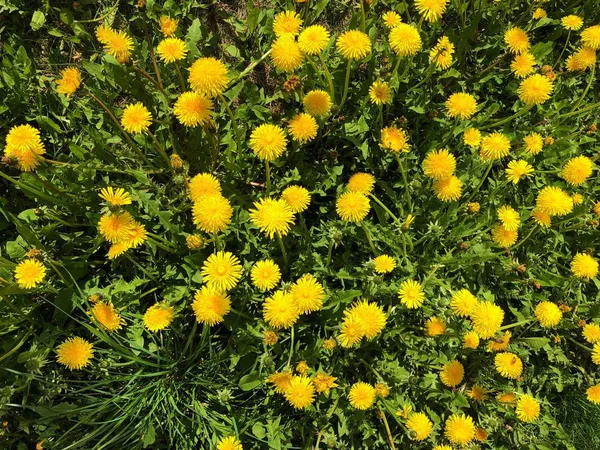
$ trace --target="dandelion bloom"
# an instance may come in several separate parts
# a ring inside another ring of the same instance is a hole
[[[298,35],[298,34],[303,22],[299,15],[294,11],[284,11],[279,13],[274,17],[273,24],[273,30],[274,34],[278,37],[285,35],[290,35],[294,36]]]
[[[364,335],[362,324],[357,316],[353,314],[348,314],[344,319],[340,327],[340,332],[339,337],[340,343],[342,347],[347,348],[351,347],[357,343],[361,341]]]
[[[512,353],[508,352],[498,353],[495,357],[495,366],[498,373],[504,377],[511,379],[516,379],[520,377],[522,373],[523,369],[523,364],[520,358],[516,355]]]
[[[493,241],[498,245],[502,247],[507,248],[515,244],[517,240],[518,236],[518,230],[510,230],[506,229],[504,225],[500,224],[495,224],[491,231]]]
[[[294,212],[285,200],[277,200],[270,198],[261,198],[258,202],[254,202],[254,208],[249,211],[251,221],[256,226],[271,239],[276,234],[280,236],[286,236],[290,230],[291,226],[294,222]]]
[[[266,382],[273,385],[276,393],[282,394],[286,391],[289,386],[292,379],[293,375],[291,371],[286,370],[282,372],[276,372],[267,377]]]
[[[347,186],[349,191],[354,192],[358,192],[367,195],[371,193],[374,187],[375,183],[375,178],[373,175],[359,172],[352,175],[349,180]]]
[[[152,120],[152,116],[146,107],[142,103],[138,102],[126,106],[121,117],[121,125],[127,132],[137,134],[148,130]]]
[[[504,311],[498,306],[490,302],[484,301],[478,303],[473,309],[470,317],[472,321],[474,330],[483,339],[488,339],[494,336],[499,330],[502,324],[504,317]]]
[[[214,287],[208,286],[203,286],[200,290],[196,292],[192,306],[195,315],[198,323],[206,324],[210,326],[223,322],[224,316],[228,314],[230,310],[230,299],[226,293]]]
[[[595,343],[593,347],[592,356],[592,360],[594,364],[599,365],[600,365],[600,343]]]
[[[147,309],[143,317],[144,326],[151,332],[156,332],[167,328],[173,321],[175,314],[174,307],[161,303],[156,303]]]
[[[449,0],[415,0],[415,6],[418,12],[423,16],[426,21],[431,22],[437,22],[441,17],[445,11]]]
[[[108,241],[112,243],[121,242],[127,240],[130,234],[133,230],[134,222],[132,217],[127,211],[122,213],[108,213],[103,215],[100,219],[98,226],[100,234]]]
[[[520,222],[520,217],[517,211],[512,208],[512,206],[504,205],[499,208],[497,213],[498,217],[502,224],[505,229],[509,231],[514,231],[518,229]]]
[[[251,271],[251,278],[253,285],[263,291],[266,291],[274,288],[279,282],[281,278],[281,274],[279,266],[273,260],[262,260],[255,263]]]
[[[162,15],[159,20],[159,25],[161,33],[166,36],[170,36],[176,32],[178,25],[178,20]]]
[[[210,255],[204,262],[201,271],[203,280],[209,287],[213,287],[223,291],[227,291],[235,287],[241,278],[242,266],[238,258],[230,252],[219,251]]]
[[[113,57],[120,63],[125,63],[129,61],[131,57],[131,53],[134,47],[133,39],[126,33],[122,31],[117,31],[111,30],[106,36],[104,43],[103,41],[104,50]]]
[[[177,99],[174,105],[173,110],[175,116],[180,123],[187,127],[193,127],[206,124],[210,122],[214,106],[212,100],[196,92],[183,92]]]
[[[132,228],[127,237],[125,241],[124,241],[129,248],[136,248],[142,245],[147,239],[147,232],[144,225],[134,220],[132,223]]]
[[[477,110],[477,104],[476,100],[472,95],[465,93],[454,93],[449,97],[445,103],[446,108],[449,116],[454,118],[458,117],[463,119],[467,119],[473,116]]]
[[[467,391],[467,395],[472,399],[476,401],[481,402],[485,400],[487,396],[487,390],[481,386],[477,384],[474,384],[471,389]]]
[[[434,63],[436,67],[440,68],[444,70],[448,69],[451,65],[453,60],[453,56],[455,49],[454,45],[447,36],[442,36],[437,42],[437,44],[430,50],[429,55],[429,61]]]
[[[216,195],[209,195],[203,196],[195,202],[192,210],[193,214],[193,223],[200,229],[208,233],[215,233],[224,231],[230,223],[233,211],[231,205],[227,199],[218,194]]]
[[[42,282],[46,273],[46,269],[44,265],[36,259],[30,258],[22,261],[17,265],[14,271],[14,277],[19,287],[26,289],[34,288]]]
[[[362,334],[368,339],[373,339],[380,334],[386,324],[386,317],[382,307],[373,302],[369,302],[365,300],[361,300],[344,312],[345,316],[350,318],[350,320],[357,318],[361,328]]]
[[[128,250],[131,248],[127,241],[123,241],[112,244],[109,248],[107,255],[108,259],[112,260],[117,258],[123,254]]]
[[[381,130],[381,143],[382,147],[395,153],[404,152],[408,152],[409,150],[408,137],[405,131],[395,126],[386,127]]]
[[[436,445],[432,450],[453,450],[452,446],[441,444],[440,445]]]
[[[57,355],[57,361],[66,367],[71,370],[79,370],[89,365],[90,361],[94,356],[93,345],[86,340],[80,337],[67,338],[63,343],[58,346],[56,351]]]
[[[538,74],[534,74],[522,81],[518,89],[518,93],[519,97],[527,106],[543,104],[550,98],[553,88],[552,82],[545,76]]]
[[[446,330],[446,326],[444,322],[440,319],[436,317],[432,317],[427,320],[426,325],[426,332],[427,336],[434,337],[443,334]]]
[[[389,38],[390,46],[395,53],[400,56],[407,56],[416,54],[421,48],[422,44],[422,40],[419,32],[415,26],[408,24],[402,23],[390,30]]]
[[[62,69],[60,78],[56,80],[57,88],[57,92],[58,92],[68,97],[72,95],[79,87],[81,84],[81,73],[79,69],[74,67]]]
[[[563,17],[561,20],[561,24],[565,29],[570,30],[580,30],[583,25],[583,19],[580,17],[576,15],[570,15]]]
[[[286,150],[287,140],[284,131],[281,127],[271,124],[262,124],[253,130],[250,137],[250,147],[253,151],[261,160],[272,161],[279,157]]]
[[[588,388],[586,392],[587,396],[587,399],[591,402],[596,405],[600,404],[600,383],[599,385],[595,385]]]
[[[235,436],[228,436],[220,439],[216,446],[216,450],[243,450],[242,444],[240,442]]]
[[[536,223],[544,228],[549,228],[551,225],[551,217],[547,214],[536,208],[532,211],[532,217]]]
[[[418,412],[420,413],[414,413],[410,415],[406,423],[406,427],[411,431],[411,435],[413,435],[415,440],[420,441],[424,440],[430,435],[433,428],[433,424],[426,414]]]
[[[18,169],[28,172],[31,171],[37,167],[41,160],[40,156],[45,153],[44,145],[41,139],[39,130],[29,125],[18,125],[11,128],[6,137],[6,144],[4,150],[6,157],[16,160]]]
[[[462,193],[462,183],[460,179],[453,175],[443,179],[435,180],[433,184],[433,189],[436,196],[439,200],[446,202],[455,201],[459,199]]]
[[[229,83],[229,79],[228,70],[224,63],[213,57],[201,57],[193,63],[189,70],[188,80],[193,90],[209,97],[214,97],[222,93]]]
[[[310,203],[311,196],[308,190],[301,186],[293,185],[288,187],[283,191],[281,195],[281,199],[286,202],[291,209],[295,213],[299,213],[305,211],[308,207]]]
[[[463,140],[465,144],[471,147],[477,147],[480,145],[481,139],[481,133],[478,129],[472,128],[468,128],[463,134]]]
[[[156,50],[160,60],[165,63],[172,63],[181,60],[185,58],[188,50],[187,49],[184,41],[178,38],[166,38],[159,43]]]
[[[305,143],[314,139],[317,135],[318,126],[314,117],[306,113],[299,113],[288,122],[288,130],[293,139],[301,143]]]
[[[589,255],[584,253],[577,253],[573,258],[571,264],[571,272],[578,278],[585,278],[590,279],[595,277],[598,273],[599,263],[593,258]]]
[[[494,132],[484,137],[481,142],[480,155],[483,159],[493,160],[500,159],[506,156],[510,153],[511,144],[509,138],[503,134],[498,132]]]
[[[377,257],[373,259],[374,267],[374,271],[379,274],[383,274],[392,272],[396,266],[396,261],[393,257],[384,254]]]
[[[199,249],[203,247],[204,241],[201,236],[193,235],[188,235],[186,238],[186,246],[190,249]]]
[[[336,211],[342,220],[352,222],[361,222],[366,217],[370,210],[370,203],[367,196],[359,192],[345,192],[336,200]]]
[[[576,186],[583,184],[592,174],[593,166],[593,161],[589,158],[585,156],[578,156],[569,160],[564,166],[562,172],[562,178],[570,184]]]
[[[423,166],[424,174],[428,177],[434,180],[446,179],[454,173],[456,166],[456,158],[445,148],[443,149],[429,152],[425,158],[422,165]]]
[[[332,105],[332,101],[330,95],[326,91],[320,90],[314,90],[309,92],[304,96],[303,100],[303,104],[306,111],[310,114],[314,116],[323,116],[329,113],[331,109]]]
[[[103,327],[107,330],[112,332],[121,329],[124,322],[123,318],[120,315],[115,309],[112,303],[97,301],[91,309],[91,313],[94,319]]]
[[[588,47],[582,47],[573,54],[568,58],[572,59],[571,64],[575,66],[577,70],[585,70],[594,66],[596,62],[597,58],[596,54],[596,50]]]
[[[399,298],[401,302],[405,306],[410,309],[415,309],[421,307],[425,300],[425,295],[423,291],[421,283],[417,281],[411,280],[405,280],[400,286],[398,293]]]
[[[451,443],[464,446],[465,445],[472,441],[475,435],[475,426],[472,418],[461,413],[462,414],[453,414],[445,421],[445,435]]]
[[[357,382],[352,385],[350,391],[348,395],[351,406],[356,409],[362,410],[366,410],[370,408],[374,403],[376,398],[376,393],[375,388],[371,385],[367,383],[363,382]]]
[[[538,8],[533,12],[532,17],[532,18],[536,20],[540,19],[548,17],[547,16],[547,12],[542,8]]]
[[[325,291],[322,285],[317,281],[315,277],[309,274],[305,274],[292,285],[290,292],[296,303],[300,314],[307,314],[322,309],[325,296]]]
[[[581,40],[585,46],[595,50],[600,50],[600,25],[595,25],[584,29],[581,33]]]
[[[130,195],[122,188],[105,187],[101,189],[99,196],[101,198],[112,206],[122,206],[131,204],[132,202]]]
[[[209,195],[221,195],[221,188],[220,183],[214,175],[207,173],[201,173],[194,176],[189,183],[189,197],[193,202],[197,202],[201,197]]]
[[[391,29],[402,23],[402,20],[400,15],[395,11],[387,11],[382,15],[382,19],[385,26],[389,29]]]
[[[296,409],[305,409],[313,403],[314,399],[314,385],[311,379],[303,375],[298,376],[293,376],[284,393],[286,400]]]
[[[299,68],[302,64],[304,56],[298,44],[292,35],[286,34],[276,39],[271,46],[271,59],[276,68],[285,72],[292,72]]]
[[[505,171],[508,181],[516,184],[523,178],[530,176],[534,173],[534,169],[527,161],[523,160],[513,160],[508,163],[508,166]]]
[[[386,384],[382,383],[378,383],[375,385],[376,395],[377,397],[382,398],[386,398],[388,397],[390,393],[390,389],[389,388]]]
[[[515,56],[512,62],[510,67],[512,72],[519,78],[523,78],[529,75],[534,71],[534,67],[536,63],[535,57],[527,51],[522,53]]]
[[[538,194],[536,200],[536,205],[539,210],[551,216],[563,216],[569,214],[573,208],[573,202],[571,197],[564,191],[560,188],[551,186],[545,186]]]
[[[528,394],[522,394],[517,401],[516,408],[516,414],[519,419],[524,422],[531,422],[537,419],[539,415],[540,411],[540,405],[538,401],[532,396]]]
[[[104,23],[102,24],[96,28],[95,33],[96,37],[101,44],[106,44],[111,37],[115,31],[110,27],[106,25]]]
[[[586,341],[593,344],[594,343],[600,342],[600,325],[593,323],[589,323],[584,326],[582,332],[583,336]]]
[[[507,46],[512,53],[519,54],[526,51],[530,48],[530,44],[529,39],[525,31],[517,27],[513,27],[506,31],[504,35],[504,41]]]
[[[387,82],[377,80],[370,86],[369,91],[369,96],[372,103],[379,105],[387,104],[391,101],[392,95],[391,88]]]
[[[326,28],[320,25],[313,25],[304,29],[300,34],[298,38],[298,43],[300,50],[306,54],[311,55],[319,54],[324,50],[328,43],[330,38],[330,35]]]
[[[343,57],[350,60],[359,60],[371,53],[371,42],[367,34],[358,30],[350,30],[342,33],[338,38],[336,42],[336,47]]]
[[[478,300],[469,290],[465,289],[461,289],[453,294],[451,300],[450,307],[454,313],[461,317],[469,317],[474,308],[477,304]]]
[[[478,348],[480,341],[480,339],[476,332],[472,331],[466,333],[463,337],[463,348],[476,349]]]
[[[542,327],[551,328],[559,324],[563,314],[557,305],[549,301],[545,301],[538,304],[535,309],[535,315]]]
[[[464,377],[464,368],[462,364],[456,360],[445,363],[440,374],[440,378],[443,384],[449,387],[454,387],[461,383]]]
[[[263,319],[272,327],[277,329],[282,328],[289,328],[297,321],[300,313],[296,302],[291,294],[280,290],[273,293],[273,295],[266,299],[263,305]]]
[[[270,345],[275,345],[278,341],[278,334],[273,331],[269,330],[264,333],[264,337],[263,340],[265,344]]]

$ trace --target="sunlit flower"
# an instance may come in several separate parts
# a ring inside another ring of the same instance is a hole
[[[481,133],[478,129],[472,128],[466,129],[463,135],[463,139],[465,144],[471,147],[477,147],[480,145],[481,139]]]
[[[392,96],[392,92],[390,87],[388,83],[383,81],[376,80],[369,89],[369,96],[372,103],[379,105],[388,104],[391,100]]]
[[[476,304],[472,311],[470,316],[473,326],[474,331],[483,339],[488,339],[494,336],[499,330],[502,324],[504,317],[504,311],[498,306],[490,302],[482,301]]]
[[[401,17],[397,12],[393,11],[387,11],[382,15],[382,19],[384,23],[385,26],[389,29],[393,28],[400,24],[402,21]]]
[[[370,203],[367,196],[359,192],[345,192],[336,200],[336,211],[342,220],[352,222],[361,222],[366,217],[370,210]]]
[[[551,328],[559,324],[562,317],[562,313],[558,306],[551,302],[547,301],[543,301],[536,306],[535,311],[535,315],[542,327]]]
[[[405,280],[400,286],[398,293],[401,303],[410,309],[419,308],[423,304],[425,299],[425,295],[423,291],[421,283],[417,281],[411,280]]]
[[[196,202],[204,196],[213,195],[221,195],[221,188],[220,183],[214,175],[207,173],[201,173],[194,176],[189,183],[189,196],[192,201]]]
[[[570,30],[580,30],[583,25],[583,19],[580,17],[576,15],[570,15],[563,17],[561,20],[561,24],[565,29]]]
[[[590,279],[595,277],[598,273],[599,263],[593,258],[589,255],[585,253],[577,253],[573,258],[571,262],[571,271],[576,277],[581,278],[585,278]]]
[[[276,393],[282,394],[286,391],[289,386],[293,376],[292,372],[288,370],[281,372],[276,372],[267,377],[266,382],[273,385]]]
[[[535,222],[539,225],[545,228],[549,228],[551,225],[551,219],[550,215],[547,214],[540,210],[536,208],[532,211],[532,216]]]
[[[283,129],[277,125],[269,124],[262,124],[254,129],[251,134],[249,146],[260,159],[268,161],[272,161],[279,157],[285,150],[287,143],[287,139]]]
[[[312,381],[307,377],[303,375],[298,376],[293,376],[289,384],[284,393],[286,399],[295,409],[305,409],[313,403],[314,399],[314,386]]]
[[[98,301],[92,306],[91,313],[94,319],[103,327],[109,331],[115,331],[121,329],[124,323],[124,319],[120,315],[115,309],[113,303]]]
[[[512,353],[508,352],[497,353],[494,360],[495,362],[496,371],[504,377],[511,379],[516,379],[520,377],[522,373],[523,369],[523,364],[521,359],[516,355]]]
[[[330,39],[330,35],[326,28],[320,25],[313,25],[304,29],[300,34],[298,38],[298,44],[302,52],[311,55],[319,54],[325,49]]]
[[[304,56],[298,44],[293,36],[289,34],[285,34],[275,40],[271,47],[271,58],[275,67],[280,70],[286,72],[292,72],[299,68],[302,64]]]
[[[395,53],[400,56],[407,56],[415,54],[421,49],[422,43],[421,37],[416,27],[409,24],[401,23],[390,30],[389,38],[390,46]]]
[[[516,184],[523,178],[530,176],[534,173],[534,169],[527,161],[523,160],[513,160],[508,163],[508,166],[505,171],[508,181]]]
[[[374,267],[374,271],[379,274],[383,274],[392,272],[396,266],[396,261],[393,257],[384,254],[377,257],[373,259]]]
[[[309,274],[305,274],[294,283],[290,289],[290,293],[297,305],[300,314],[307,314],[322,309],[325,296],[325,291],[322,285],[317,281],[315,277]]]
[[[288,187],[281,193],[281,199],[287,203],[294,213],[302,212],[306,210],[310,204],[311,196],[308,190],[301,186],[293,185]]]
[[[595,25],[589,27],[585,29],[581,32],[581,40],[584,44],[586,46],[595,50],[600,50],[600,25]]]
[[[127,241],[122,241],[112,244],[109,248],[107,255],[108,259],[112,260],[117,258],[122,255],[128,250],[131,248],[131,247]]]
[[[518,89],[518,93],[520,100],[524,102],[527,105],[538,105],[544,103],[550,98],[553,88],[552,82],[545,76],[538,74],[534,74],[522,81]]]
[[[57,361],[66,367],[71,370],[78,370],[87,366],[94,355],[93,345],[91,343],[80,337],[67,338],[63,343],[58,346],[56,351],[57,355]]]
[[[532,17],[535,20],[541,19],[547,17],[547,12],[542,8],[538,8],[533,12]]]
[[[509,138],[503,134],[498,132],[493,132],[483,138],[481,142],[480,155],[483,159],[493,160],[500,159],[506,156],[510,153],[511,144]]]
[[[466,333],[463,337],[463,348],[476,349],[478,348],[480,341],[480,339],[476,332],[472,331]]]
[[[291,226],[294,222],[294,212],[287,202],[282,199],[278,200],[270,198],[263,198],[254,203],[254,208],[249,211],[251,221],[256,226],[271,239],[276,235],[282,236],[287,235],[290,230]]]
[[[166,38],[159,43],[157,47],[156,52],[161,60],[166,63],[172,63],[181,60],[185,58],[188,50],[187,49],[184,41],[178,38]]]
[[[525,77],[529,75],[534,71],[534,67],[536,63],[535,58],[530,52],[526,51],[516,55],[513,60],[511,64],[511,70],[517,77],[521,78]]]
[[[235,436],[228,436],[220,439],[216,446],[216,450],[243,450],[242,444],[240,442]]]
[[[79,87],[81,84],[81,73],[79,69],[74,67],[70,67],[62,70],[60,78],[56,80],[57,88],[57,92],[58,92],[68,97],[72,95]]]
[[[439,200],[446,202],[455,201],[459,199],[462,193],[462,183],[460,179],[453,175],[452,176],[434,181],[433,185],[433,189],[436,196]]]
[[[450,117],[458,117],[462,119],[467,119],[473,116],[477,110],[477,104],[476,100],[472,95],[465,93],[454,93],[449,97],[445,103],[445,106]]]
[[[517,240],[518,236],[518,230],[510,230],[506,229],[504,225],[500,224],[493,225],[491,232],[493,241],[498,245],[502,247],[507,248],[515,244]]]
[[[443,334],[446,330],[446,326],[444,322],[440,319],[436,317],[432,317],[427,320],[426,325],[426,332],[427,336],[434,337]]]
[[[297,321],[300,314],[297,303],[291,294],[280,290],[274,293],[266,299],[263,305],[263,319],[271,326],[276,329],[283,328],[289,328]]]
[[[395,125],[390,127],[386,127],[381,130],[381,143],[382,147],[395,153],[404,152],[408,152],[410,148],[408,141],[408,137],[404,129],[398,128]]]
[[[583,336],[586,341],[593,344],[599,342],[600,342],[600,325],[593,323],[589,323],[584,326],[582,332]]]
[[[451,300],[450,307],[454,313],[461,317],[469,317],[474,308],[477,304],[478,300],[469,290],[465,289],[461,289],[453,294]]]
[[[586,393],[587,395],[587,399],[594,404],[599,405],[600,403],[600,384],[592,386],[591,387],[587,389]]]
[[[14,276],[19,287],[26,289],[34,288],[42,282],[46,273],[46,268],[38,259],[28,258],[19,263],[14,270]]]
[[[564,191],[560,188],[551,186],[545,186],[538,194],[536,200],[536,205],[539,210],[551,216],[563,216],[570,213],[573,208],[573,202],[571,197]]]
[[[434,63],[437,67],[444,70],[448,69],[451,65],[453,60],[453,56],[455,49],[454,45],[447,36],[442,36],[437,42],[437,44],[430,50],[429,55],[429,61]]]
[[[358,321],[361,330],[361,334],[368,339],[373,339],[380,334],[386,324],[386,316],[383,308],[374,302],[369,302],[365,300],[361,300],[344,311],[344,321],[348,320],[351,322]]]
[[[413,434],[416,441],[421,441],[426,439],[430,435],[433,428],[433,424],[426,414],[420,412],[411,414],[409,418],[406,423],[406,427],[411,431],[411,434]]]
[[[281,278],[281,273],[278,265],[271,260],[263,260],[255,263],[251,271],[251,279],[253,284],[258,288],[264,291],[272,289],[278,284]]]
[[[462,364],[456,360],[445,363],[440,374],[440,378],[443,384],[449,387],[454,387],[461,383],[464,377],[464,368]]]
[[[173,110],[175,116],[180,123],[187,127],[194,127],[198,125],[203,125],[210,122],[213,109],[214,106],[212,100],[196,92],[183,92],[177,99],[174,105]]]
[[[188,80],[193,90],[199,93],[210,97],[214,97],[222,93],[229,83],[229,77],[228,70],[224,63],[213,57],[201,57],[193,63],[189,70],[189,75]]]
[[[515,231],[518,229],[520,222],[520,217],[517,211],[508,205],[504,205],[499,208],[497,213],[498,217],[502,224],[505,230],[511,231]]]
[[[219,251],[210,255],[204,262],[201,271],[204,283],[211,287],[224,291],[228,291],[237,285],[241,277],[242,267],[238,258],[230,252]]]
[[[371,41],[367,34],[358,30],[350,30],[342,33],[338,38],[336,42],[336,47],[343,57],[350,60],[357,60],[362,59],[371,53]]]
[[[540,411],[540,405],[538,401],[532,396],[528,394],[522,394],[517,401],[516,408],[516,414],[519,419],[524,422],[531,422],[537,419],[539,415]]]
[[[445,11],[449,0],[415,0],[414,4],[419,13],[424,17],[426,21],[431,22],[437,22],[441,17]]]
[[[374,403],[376,398],[376,393],[375,388],[371,385],[367,383],[363,382],[357,382],[352,385],[350,391],[348,395],[351,406],[356,409],[362,410],[366,410],[371,407]]]
[[[159,25],[161,33],[166,36],[170,36],[176,32],[178,24],[178,20],[162,15],[159,20]]]
[[[463,414],[453,414],[446,420],[445,427],[445,435],[451,443],[464,446],[474,439],[475,433],[475,425],[472,418]]]
[[[227,294],[219,289],[211,286],[203,286],[200,290],[196,292],[192,306],[195,315],[198,323],[206,324],[210,326],[223,322],[224,316],[228,314],[230,310],[230,300]]]
[[[101,189],[99,196],[108,203],[112,206],[119,206],[128,205],[132,203],[130,195],[122,188],[118,188],[106,187]]]
[[[39,130],[29,125],[18,125],[11,128],[6,137],[6,145],[4,149],[5,156],[11,159],[15,159],[19,169],[28,172],[36,168],[43,158],[39,157],[45,153],[44,143],[41,140]]]
[[[354,192],[358,192],[367,195],[371,193],[374,187],[375,183],[375,177],[371,174],[359,172],[352,175],[349,180],[347,186],[349,191]]]
[[[332,105],[332,101],[330,96],[327,92],[320,90],[314,90],[309,92],[304,96],[303,100],[303,104],[306,111],[310,114],[314,116],[323,116],[329,113],[331,109]]]
[[[111,30],[111,32],[106,35],[105,39],[102,43],[106,52],[111,55],[120,63],[125,63],[129,61],[131,57],[131,53],[134,47],[133,39],[126,33],[122,31],[117,31]]]
[[[137,134],[142,132],[148,130],[152,120],[152,116],[146,107],[142,103],[138,102],[126,106],[121,117],[121,124],[126,132]]]
[[[570,185],[578,186],[584,183],[592,175],[593,165],[593,161],[589,158],[585,156],[578,156],[569,160],[564,166],[562,172],[562,178],[566,180]]]
[[[299,113],[288,122],[288,129],[289,133],[295,141],[303,143],[307,142],[313,139],[317,136],[318,125],[314,117],[306,113]]]
[[[434,180],[439,180],[447,178],[454,173],[456,166],[456,159],[446,148],[435,151],[430,151],[425,158],[422,165],[423,166],[424,174],[428,177]]]
[[[127,211],[122,213],[108,213],[103,215],[100,219],[98,226],[100,234],[108,241],[112,243],[115,243],[127,240],[130,234],[133,230],[134,222],[132,217]]]
[[[529,39],[525,31],[517,27],[513,27],[506,31],[504,35],[504,41],[507,46],[512,53],[519,54],[526,51],[530,48],[530,44]]]
[[[274,17],[273,24],[273,30],[274,34],[278,37],[288,34],[294,36],[298,35],[303,22],[299,15],[294,11],[284,11],[279,13]]]

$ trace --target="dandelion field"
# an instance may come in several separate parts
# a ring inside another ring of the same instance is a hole
[[[600,187],[597,176],[600,87],[596,70],[600,38],[600,15],[593,1],[446,0],[154,1],[31,3],[15,0],[0,0],[0,389],[0,449],[406,449],[600,449],[600,312],[599,295]]]

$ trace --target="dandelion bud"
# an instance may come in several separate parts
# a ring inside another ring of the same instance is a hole
[[[268,345],[273,345],[277,343],[278,339],[278,334],[273,331],[269,330],[264,333],[264,343]]]
[[[35,248],[31,248],[26,254],[27,257],[36,259],[41,260],[43,260],[43,256],[40,250],[39,250]]]
[[[138,8],[142,8],[146,6],[146,0],[138,0],[136,4],[136,5]]]
[[[468,242],[464,242],[464,241],[460,243],[458,248],[461,250],[465,250],[469,249],[470,245]]]
[[[337,245],[341,244],[343,239],[343,235],[339,230],[335,230],[332,234],[331,237],[335,244]]]
[[[587,134],[595,134],[597,130],[597,125],[595,124],[593,124],[588,127]]]
[[[323,348],[330,351],[334,349],[337,345],[337,343],[334,338],[329,338],[323,342]]]
[[[564,303],[560,303],[558,306],[561,311],[561,312],[566,313],[566,312],[570,312],[572,309],[571,307]]]
[[[173,169],[178,170],[182,169],[183,167],[183,161],[181,157],[177,154],[176,155],[175,153],[171,155],[170,160],[171,165]]]
[[[472,202],[467,205],[467,212],[470,214],[474,214],[480,211],[480,204],[477,202]]]
[[[202,248],[204,244],[204,240],[200,236],[196,235],[190,235],[186,237],[186,244],[188,248],[194,250]]]
[[[93,304],[96,303],[97,303],[102,300],[103,297],[102,294],[93,294],[88,297],[88,301]]]
[[[17,166],[18,162],[18,161],[15,157],[9,156],[3,156],[1,159],[2,164],[6,165],[7,166]]]
[[[517,267],[517,271],[522,274],[526,272],[526,266],[523,264],[519,264]]]
[[[283,89],[287,92],[292,92],[298,90],[301,86],[302,85],[301,80],[299,76],[294,74],[295,75],[292,75],[285,81],[283,85]]]
[[[533,282],[533,287],[537,290],[541,289],[541,283],[540,285],[539,281],[535,280]]]
[[[586,326],[587,324],[587,322],[586,321],[582,319],[577,322],[577,326],[582,328]]]
[[[553,137],[549,136],[544,139],[544,145],[548,146],[554,144],[555,140]]]

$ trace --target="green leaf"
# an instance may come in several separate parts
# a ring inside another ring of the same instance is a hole
[[[246,375],[241,378],[239,382],[239,387],[244,391],[249,391],[257,387],[262,383],[262,379],[258,372],[253,372]]]
[[[45,23],[46,19],[44,14],[42,11],[36,10],[33,14],[30,24],[32,29],[36,31],[43,27]]]
[[[156,436],[155,430],[152,424],[153,423],[149,423],[145,433],[144,435],[143,444],[144,448],[148,448],[147,447],[155,442]]]

